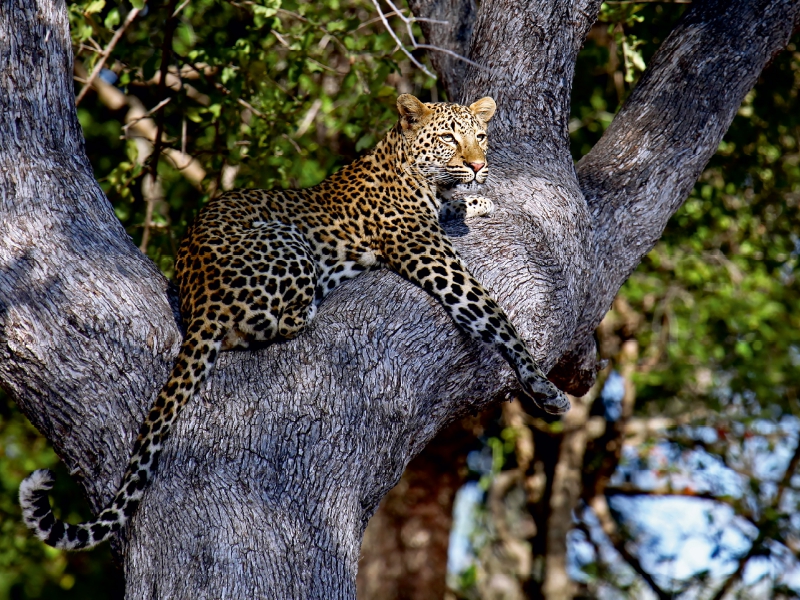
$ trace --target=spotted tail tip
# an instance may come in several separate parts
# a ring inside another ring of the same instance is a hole
[[[19,501],[22,511],[24,522],[41,540],[46,541],[49,533],[49,528],[43,530],[42,526],[49,521],[52,527],[52,513],[47,494],[53,486],[54,480],[53,472],[46,470],[36,470],[21,483],[19,490]],[[47,519],[48,514],[51,518]]]

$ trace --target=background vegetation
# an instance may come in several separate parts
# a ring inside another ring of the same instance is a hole
[[[797,515],[798,397],[800,378],[800,284],[798,280],[800,179],[800,37],[776,58],[746,100],[718,152],[662,238],[625,285],[598,333],[601,351],[611,361],[589,403],[582,504],[576,511],[570,558],[573,576],[587,597],[648,597],[797,596],[800,591],[800,519]],[[80,0],[69,5],[75,55],[78,111],[94,173],[133,240],[170,276],[177,244],[200,205],[230,187],[303,187],[315,184],[371,146],[395,120],[395,95],[409,91],[430,102],[444,99],[434,80],[412,65],[367,0],[286,1],[177,0],[149,5],[142,1]],[[531,592],[544,551],[529,525],[536,508],[536,477],[528,457],[530,444],[545,437],[560,443],[566,434],[559,424],[547,424],[515,402],[484,432],[482,449],[469,460],[478,487],[466,560],[451,578],[452,595],[468,598],[515,598]],[[120,575],[105,549],[86,554],[65,554],[41,545],[22,527],[15,496],[20,480],[34,468],[59,467],[56,455],[7,399],[0,400],[0,598],[108,598],[121,596]],[[579,58],[573,92],[572,149],[576,161],[593,146],[686,5],[678,2],[607,2]],[[700,504],[680,510],[706,515],[706,526],[693,533],[708,542],[702,557],[690,548],[654,534],[652,525],[676,497]],[[53,493],[69,521],[87,517],[80,492],[63,472]],[[397,34],[410,46],[405,24],[383,4]],[[91,78],[96,89],[82,90]]]

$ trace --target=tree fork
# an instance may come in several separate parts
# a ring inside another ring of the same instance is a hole
[[[374,271],[339,289],[323,304],[312,327],[296,339],[257,351],[224,353],[203,395],[188,405],[168,443],[157,475],[117,550],[123,562],[128,597],[353,598],[360,542],[367,520],[408,463],[445,424],[505,397],[516,381],[504,361],[462,337],[433,299],[391,273]],[[93,178],[75,113],[71,46],[64,0],[19,0],[0,3],[0,335],[0,380],[81,481],[95,510],[113,496],[140,422],[167,375],[181,338],[169,283],[132,244]],[[501,108],[491,131],[493,176],[484,191],[499,207],[494,217],[450,231],[462,256],[519,327],[541,365],[551,369],[569,348],[583,347],[573,334],[588,331],[597,310],[604,312],[622,281],[664,228],[660,200],[634,202],[638,234],[632,244],[600,218],[629,179],[587,177],[593,163],[619,173],[603,145],[575,171],[569,156],[565,128],[575,56],[596,14],[600,0],[521,3],[497,0],[480,3],[470,38],[469,58],[488,68],[466,70],[457,100],[493,94]],[[702,23],[724,4],[753,16],[704,30],[703,44],[680,42],[682,66],[735,43],[724,31],[757,32],[757,41],[709,64],[707,73],[740,82],[735,92],[713,101],[703,85],[675,87],[675,100],[701,96],[673,115],[676,122],[720,123],[680,140],[664,137],[667,170],[698,175],[706,148],[714,149],[743,94],[798,21],[798,2],[785,0],[705,2],[690,10]],[[579,370],[593,371],[595,357],[593,351],[560,362],[559,379],[580,390]],[[690,189],[667,176],[659,183],[672,200],[666,213],[673,213]],[[643,107],[658,105],[664,88],[652,84],[633,96]],[[596,253],[606,235],[622,256],[609,265]],[[615,134],[634,143],[641,135],[622,115]],[[636,176],[643,182],[661,163],[657,155]],[[658,132],[669,127],[664,120],[650,124]]]

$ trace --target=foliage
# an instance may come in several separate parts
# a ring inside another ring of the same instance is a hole
[[[51,494],[59,499],[58,505],[68,521],[77,522],[89,517],[80,487],[69,477],[66,469],[46,441],[17,410],[14,402],[0,391],[0,598],[97,599],[123,597],[121,574],[113,563],[107,546],[91,553],[66,553],[47,546],[31,535],[23,523],[17,500],[18,485],[31,471],[40,468],[50,468],[56,471],[56,484]]]
[[[317,183],[373,145],[395,119],[396,89],[415,92],[426,98],[434,81],[395,60],[395,42],[375,17],[374,7],[368,0],[307,2],[273,0],[251,1],[197,0],[190,3],[173,1],[145,6],[116,44],[101,76],[123,92],[128,103],[110,108],[90,93],[80,105],[79,116],[87,141],[87,151],[98,179],[127,230],[169,275],[177,244],[197,210],[210,197],[232,187],[306,187]],[[71,4],[70,13],[78,70],[92,71],[104,49],[131,10],[127,3],[110,0],[84,0]],[[206,173],[201,182],[188,180],[165,153],[167,148],[192,156]],[[153,134],[146,140],[137,131],[135,116],[146,113]],[[149,193],[144,178],[157,173],[157,191]],[[162,143],[156,143],[155,129],[162,132]],[[138,104],[147,110],[133,113]]]
[[[633,374],[641,416],[673,415],[675,426],[625,453],[616,478],[632,482],[642,494],[693,495],[715,499],[702,509],[712,518],[723,507],[730,511],[728,528],[709,525],[705,533],[711,541],[716,532],[744,531],[738,551],[718,540],[706,566],[727,553],[711,573],[694,572],[678,579],[661,578],[662,585],[673,593],[707,591],[729,585],[745,597],[779,597],[798,593],[785,576],[800,571],[797,555],[800,523],[793,518],[799,499],[793,478],[799,459],[798,383],[800,379],[800,283],[795,272],[800,245],[797,218],[800,199],[800,116],[796,108],[800,85],[800,36],[766,69],[755,89],[748,95],[717,153],[663,236],[623,288],[610,318],[625,322],[617,336],[635,339],[642,352]],[[629,526],[637,508],[608,493],[623,525]],[[657,559],[659,551],[648,549],[653,573],[675,559]],[[630,534],[640,544],[642,532]],[[722,575],[736,574],[732,584]]]

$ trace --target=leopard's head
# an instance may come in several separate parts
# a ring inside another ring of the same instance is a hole
[[[487,124],[495,112],[497,106],[491,97],[485,97],[468,106],[446,103],[423,103],[413,95],[403,94],[396,99],[400,117],[399,126],[406,141],[406,148],[414,170],[439,187],[448,188],[460,183],[484,182],[489,174],[486,154],[488,147]]]

